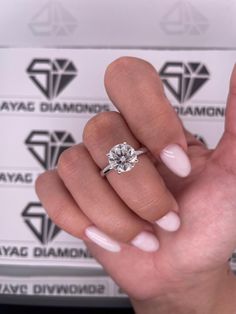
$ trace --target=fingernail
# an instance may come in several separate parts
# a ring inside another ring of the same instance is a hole
[[[179,229],[180,225],[180,219],[178,215],[175,212],[171,211],[164,216],[158,220],[157,219],[156,224],[162,228],[167,231],[175,231]]]
[[[191,170],[191,166],[190,161],[187,155],[184,151],[180,146],[175,144],[170,144],[172,145],[168,145],[165,149],[164,148],[160,154],[160,157],[164,164],[172,171],[176,174],[181,177],[185,177],[188,176]]]
[[[158,250],[159,248],[159,242],[155,235],[149,232],[144,231],[140,233],[131,241],[131,244],[140,249],[141,250],[148,252],[153,252]]]
[[[85,229],[85,233],[88,238],[99,246],[105,249],[106,250],[113,252],[118,252],[122,249],[121,248],[118,242],[112,239],[111,238],[96,227],[94,226],[90,226]]]

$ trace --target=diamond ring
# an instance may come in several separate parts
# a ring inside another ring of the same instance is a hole
[[[102,176],[104,176],[108,174],[111,170],[115,170],[118,174],[129,171],[133,168],[138,161],[138,156],[142,154],[147,152],[147,149],[144,147],[139,148],[141,149],[136,150],[131,146],[125,142],[124,143],[115,145],[114,148],[113,146],[107,155],[109,164],[100,172]]]

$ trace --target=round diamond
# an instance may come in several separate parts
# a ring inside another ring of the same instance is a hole
[[[111,168],[117,171],[118,173],[130,171],[138,161],[136,151],[131,146],[124,142],[124,143],[116,145],[112,148],[108,154],[107,153],[109,163]]]

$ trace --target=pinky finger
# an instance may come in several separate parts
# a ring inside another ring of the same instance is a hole
[[[92,224],[92,223],[84,213],[80,209],[61,180],[56,170],[52,170],[45,172],[39,176],[36,182],[36,192],[43,206],[47,212],[49,217],[54,221],[54,223],[67,232],[72,235],[86,241],[90,240],[106,250],[114,252],[119,252],[121,248],[119,243],[108,236]]]

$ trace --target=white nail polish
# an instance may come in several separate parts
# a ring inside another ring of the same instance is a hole
[[[122,249],[121,248],[118,242],[112,239],[111,238],[96,227],[94,226],[90,226],[85,229],[85,233],[88,238],[99,246],[109,251],[114,252],[118,252]]]
[[[149,232],[145,231],[144,231],[140,233],[131,241],[131,244],[140,249],[141,250],[148,252],[153,252],[158,250],[159,248],[159,242],[155,235]]]
[[[185,177],[188,176],[191,170],[191,166],[190,161],[187,155],[184,151],[180,146],[175,144],[170,144],[172,145],[168,145],[165,149],[164,148],[160,154],[160,157],[164,164],[172,171],[176,174],[181,177]]]
[[[178,230],[180,226],[180,219],[178,215],[175,212],[171,211],[164,216],[158,220],[157,219],[156,224],[165,230],[170,232]]]

